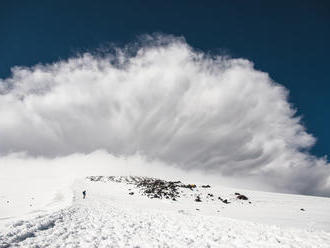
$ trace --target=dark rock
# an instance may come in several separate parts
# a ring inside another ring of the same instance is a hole
[[[306,210],[302,208],[299,210],[304,211]]]
[[[244,200],[248,200],[248,197],[244,196],[246,195],[241,195],[241,194],[237,196],[237,199]]]
[[[197,187],[196,186],[195,184],[186,184],[188,185],[183,184],[181,185],[180,186],[180,187],[187,188],[188,188],[192,190]]]
[[[202,202],[202,199],[201,201],[200,196],[197,196],[195,200],[197,202]]]
[[[223,199],[220,197],[218,197],[219,200],[226,204],[229,204],[230,202],[229,203],[227,199]]]
[[[181,183],[181,181],[174,181],[172,182],[171,183],[177,184]]]
[[[208,185],[203,185],[200,187],[205,188],[210,188],[212,186]]]
[[[167,181],[154,178],[142,177],[135,176],[135,177],[129,176],[131,177],[103,176],[90,176],[86,178],[91,181],[108,182],[108,181],[115,182],[121,182],[126,183],[130,185],[134,185],[135,187],[139,189],[139,193],[153,199],[156,198],[162,199],[166,199],[176,201],[180,196],[182,194],[186,195],[185,188],[189,189],[193,191],[197,186],[194,184],[184,184],[180,181]],[[129,188],[129,192],[131,192],[132,188]],[[128,193],[132,195],[134,193]]]
[[[135,193],[133,192],[128,193],[131,195],[132,195]]]

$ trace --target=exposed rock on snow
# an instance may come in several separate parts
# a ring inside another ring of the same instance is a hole
[[[227,204],[231,203],[226,199],[222,199],[221,197],[218,197],[219,200],[226,204]]]
[[[167,181],[156,179],[140,177],[89,177],[88,180],[77,181],[73,187],[73,200],[72,205],[61,210],[19,220],[13,222],[0,231],[0,248],[19,247],[64,247],[161,247],[242,247],[246,248],[271,247],[290,247],[303,248],[312,247],[329,248],[330,241],[329,214],[330,199],[322,198],[248,191],[241,192],[253,199],[253,204],[238,199],[235,190],[212,185],[212,189],[199,186],[191,187],[186,184],[176,181]],[[165,197],[174,192],[178,193],[175,202]],[[88,189],[88,197],[84,200],[81,195],[82,189]],[[304,206],[308,211],[302,213],[297,206]],[[195,198],[201,198],[202,202],[195,202]],[[162,197],[153,198],[155,194]],[[231,204],[223,204],[229,200]],[[220,200],[212,201],[213,197]],[[144,193],[150,189],[151,193]],[[236,219],[227,218],[228,216]]]
[[[180,188],[186,189],[190,189],[192,191],[197,188],[197,184],[184,184],[180,181],[167,181],[154,178],[144,177],[118,177],[110,176],[106,177],[102,176],[91,176],[86,179],[95,182],[107,182],[111,181],[120,183],[121,182],[128,184],[131,184],[135,186],[140,189],[140,193],[150,198],[169,199],[175,201],[179,198],[184,191],[180,191]],[[202,185],[201,188],[210,188],[210,185]],[[195,201],[199,202],[201,201],[200,196],[197,196]],[[213,197],[213,194],[209,194],[207,195]],[[131,192],[130,194],[135,194]]]
[[[201,198],[199,197],[201,196],[197,196],[195,200],[197,202],[202,202]]]
[[[238,194],[237,199],[244,200],[249,200],[247,199],[249,198],[244,195],[239,195]]]

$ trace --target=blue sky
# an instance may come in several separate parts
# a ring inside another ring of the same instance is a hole
[[[269,73],[272,79],[288,88],[290,92],[290,101],[298,110],[298,115],[302,115],[304,125],[318,140],[311,152],[317,156],[330,155],[330,134],[329,130],[330,116],[328,108],[330,104],[329,66],[330,22],[330,3],[326,1],[163,1],[49,1],[8,1],[0,2],[0,78],[10,77],[10,68],[14,66],[29,66],[39,63],[49,63],[74,56],[77,52],[94,50],[110,43],[121,45],[134,41],[138,35],[159,32],[183,36],[192,47],[211,53],[226,53],[233,57],[244,57],[254,62],[256,68]]]

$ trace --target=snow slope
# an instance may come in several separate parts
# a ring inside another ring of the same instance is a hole
[[[328,198],[246,191],[215,186],[208,188],[202,188],[199,183],[195,189],[181,188],[181,197],[174,201],[170,199],[151,199],[141,193],[141,189],[132,184],[120,183],[111,181],[97,182],[82,180],[76,182],[73,186],[73,198],[72,205],[62,209],[12,222],[0,231],[0,247],[149,247],[330,247],[330,199]],[[249,200],[245,201],[236,199],[235,191],[248,196]],[[83,200],[81,193],[83,189],[87,189],[87,198]],[[219,195],[223,199],[228,199],[229,204],[225,204],[218,199]],[[201,198],[202,202],[195,202],[197,196]]]
[[[0,178],[0,230],[6,221],[24,217],[25,218],[36,215],[36,214],[45,213],[63,208],[72,204],[72,189],[70,184],[65,183],[59,184],[59,180],[48,178],[38,178],[26,181],[26,179],[2,177],[4,178]]]

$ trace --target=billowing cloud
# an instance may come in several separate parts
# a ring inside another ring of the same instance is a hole
[[[257,182],[267,184],[280,191],[284,191],[324,195],[330,195],[329,167],[325,159],[311,156],[307,151],[315,142],[313,136],[307,133],[287,99],[288,91],[282,86],[272,81],[267,73],[255,70],[252,62],[244,59],[234,59],[221,56],[209,56],[194,50],[182,38],[155,36],[133,50],[128,48],[100,56],[87,53],[77,57],[47,65],[37,65],[31,68],[15,67],[11,77],[0,81],[0,152],[3,162],[11,153],[24,152],[28,155],[48,158],[69,156],[76,153],[88,154],[101,149],[114,156],[130,157],[141,153],[146,161],[154,160],[173,165],[183,170],[199,170],[205,172],[239,179],[252,178]]]

